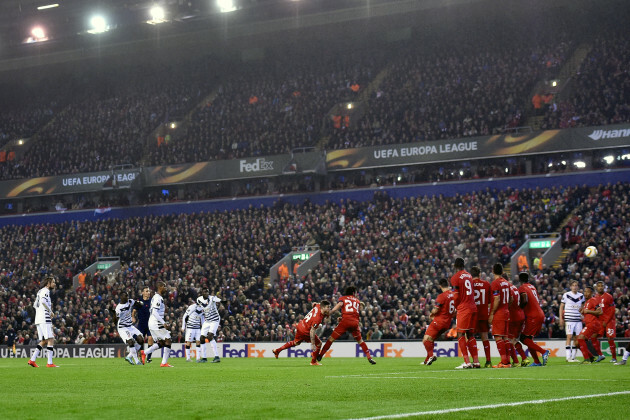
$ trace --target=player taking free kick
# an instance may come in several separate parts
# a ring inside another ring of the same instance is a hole
[[[351,333],[372,365],[377,363],[371,357],[370,352],[361,335],[359,324],[360,309],[362,304],[356,296],[355,298],[356,289],[353,285],[346,288],[345,295],[340,297],[339,301],[331,311],[331,314],[340,309],[342,314],[340,321],[317,356],[318,363],[329,349],[334,341],[343,335],[347,331]]]

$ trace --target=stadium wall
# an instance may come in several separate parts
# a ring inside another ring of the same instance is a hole
[[[0,217],[0,227],[11,225],[26,225],[38,223],[61,223],[75,221],[93,221],[107,219],[123,219],[133,217],[158,216],[174,214],[187,214],[205,212],[219,212],[260,207],[270,207],[282,202],[299,205],[307,201],[317,204],[323,204],[327,202],[356,201],[368,201],[373,199],[375,192],[385,192],[393,198],[404,198],[422,196],[450,196],[488,189],[504,190],[510,188],[516,189],[535,188],[547,188],[557,186],[567,187],[579,185],[596,186],[602,184],[630,181],[630,169],[621,169],[598,172],[586,172],[527,177],[515,177],[454,182],[448,182],[406,186],[396,186],[350,190],[339,190],[309,194],[278,195],[262,197],[250,197],[190,202],[184,202],[132,207],[114,208],[15,215]]]

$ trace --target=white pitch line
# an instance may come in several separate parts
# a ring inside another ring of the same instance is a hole
[[[540,404],[565,401],[605,397],[630,394],[630,391],[622,391],[616,392],[598,394],[574,396],[559,398],[534,400],[497,404],[456,408],[439,410],[417,412],[368,417],[353,419],[351,420],[369,420],[390,419],[410,417],[414,416],[437,415],[459,412],[510,407],[534,404]]]
[[[359,377],[354,377],[351,379],[426,379],[449,380],[484,380],[482,381],[491,380],[517,380],[521,381],[525,380],[536,381],[577,381],[600,382],[617,382],[630,381],[630,378],[626,380],[620,379],[594,379],[572,378],[539,378],[501,377],[480,377],[468,378],[452,377],[448,378],[444,377],[428,376],[369,376],[363,376]]]

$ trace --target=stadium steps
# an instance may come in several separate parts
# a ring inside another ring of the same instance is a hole
[[[563,249],[560,255],[554,262],[552,266],[552,269],[556,270],[560,268],[566,257],[570,252],[571,250],[568,248],[564,249]]]
[[[558,78],[562,81],[565,81],[561,89],[557,95],[557,100],[564,101],[569,97],[573,89],[573,76],[578,73],[580,67],[592,49],[592,45],[588,43],[585,43],[578,46],[570,59],[565,64],[560,71]]]

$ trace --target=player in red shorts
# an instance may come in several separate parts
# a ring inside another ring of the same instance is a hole
[[[317,361],[321,361],[322,357],[326,354],[333,342],[340,337],[347,331],[351,333],[372,365],[377,363],[371,357],[370,352],[361,335],[359,324],[360,311],[362,304],[356,296],[355,298],[356,288],[350,285],[346,290],[344,296],[340,297],[339,301],[331,311],[331,314],[340,309],[342,314],[340,322],[334,330],[317,356]]]
[[[448,281],[444,278],[440,278],[439,283],[442,293],[436,298],[434,307],[430,314],[431,322],[425,333],[423,340],[423,344],[427,351],[427,356],[423,365],[431,365],[438,358],[433,354],[434,346],[434,340],[444,332],[450,328],[455,311],[454,295],[449,286]]]
[[[584,296],[587,302],[581,310],[584,317],[584,322],[585,326],[578,337],[578,342],[584,357],[583,364],[588,364],[594,361],[599,362],[606,358],[598,352],[594,344],[602,327],[599,317],[603,312],[600,306],[601,300],[599,297],[593,297],[593,289],[587,286],[584,291]],[[594,360],[596,353],[598,358]]]
[[[602,313],[600,320],[602,324],[602,328],[599,333],[600,336],[607,337],[612,357],[611,363],[616,363],[617,350],[615,342],[616,334],[615,306],[613,297],[605,291],[604,283],[600,281],[596,283],[595,289],[601,301]]]
[[[279,348],[272,351],[277,359],[282,350],[284,350],[298,345],[303,342],[311,343],[312,356],[311,365],[322,365],[316,360],[321,346],[321,341],[316,334],[317,329],[325,318],[329,317],[331,303],[324,299],[320,304],[315,303],[310,311],[298,324],[296,328],[294,340],[288,342]]]
[[[456,258],[454,264],[454,269],[458,271],[451,277],[450,281],[454,294],[455,303],[457,310],[456,320],[457,328],[458,343],[464,359],[464,363],[456,368],[461,369],[480,368],[476,341],[474,337],[474,331],[477,306],[475,305],[471,274],[464,269],[465,265],[463,258]],[[473,359],[473,363],[471,365],[468,353],[469,352]]]
[[[521,366],[525,367],[529,364],[526,355],[519,342],[519,338],[523,329],[525,319],[525,315],[521,305],[520,294],[517,287],[514,284],[510,283],[510,291],[512,299],[509,305],[509,314],[510,320],[508,326],[508,356],[511,356],[513,365],[519,365],[517,350],[521,357]]]
[[[529,366],[534,367],[546,365],[550,352],[540,347],[533,341],[533,337],[539,334],[545,319],[545,315],[541,308],[536,288],[530,282],[530,277],[528,273],[524,272],[519,274],[519,280],[521,284],[518,290],[520,294],[520,306],[523,308],[525,316],[525,323],[520,337],[520,341],[527,346],[529,351],[535,362]],[[541,365],[537,352],[542,354],[543,362]]]
[[[490,343],[488,335],[490,328],[488,321],[490,307],[491,287],[489,282],[479,278],[480,274],[480,269],[476,266],[472,266],[470,272],[473,278],[473,282],[474,298],[477,309],[474,332],[479,334],[482,341],[486,359],[485,368],[492,367],[490,348]]]
[[[511,299],[511,295],[509,286],[509,282],[502,277],[503,271],[503,267],[501,263],[496,263],[493,267],[494,280],[491,284],[491,288],[493,296],[493,300],[488,320],[492,327],[492,333],[496,341],[498,350],[501,356],[501,362],[497,365],[492,367],[499,368],[511,368],[509,361],[508,346],[509,304]]]

